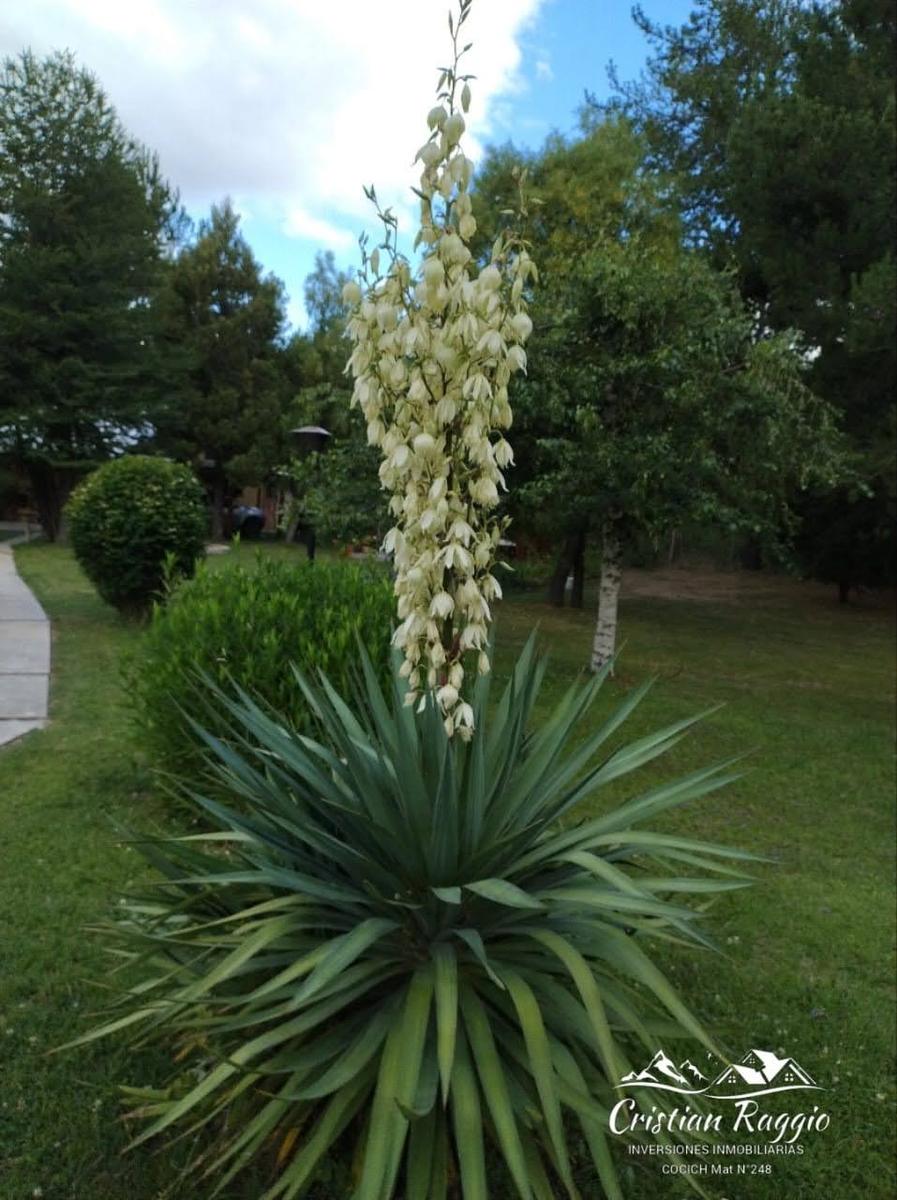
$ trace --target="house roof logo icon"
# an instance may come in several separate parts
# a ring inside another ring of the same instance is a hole
[[[772,1051],[752,1048],[743,1055],[740,1061],[728,1063],[709,1077],[688,1058],[678,1065],[662,1050],[658,1050],[647,1066],[640,1071],[631,1071],[621,1077],[617,1088],[647,1088],[674,1092],[678,1094],[730,1100],[800,1089],[821,1090],[811,1075],[792,1056],[782,1057]]]

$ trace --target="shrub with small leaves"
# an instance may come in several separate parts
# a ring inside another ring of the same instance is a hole
[[[158,605],[131,671],[129,690],[145,740],[156,765],[194,779],[203,769],[203,745],[184,713],[197,714],[214,733],[221,733],[222,713],[206,704],[200,674],[226,688],[236,685],[278,712],[280,720],[305,733],[310,727],[308,710],[292,669],[294,665],[313,674],[322,669],[340,691],[348,692],[352,668],[358,663],[358,638],[363,642],[383,681],[388,678],[394,606],[389,574],[381,567],[358,563],[275,559],[259,554],[253,567],[202,564],[195,577],[176,586],[165,605]]]
[[[191,575],[204,550],[208,519],[202,488],[188,467],[160,458],[132,455],[110,461],[96,470],[74,490],[67,507],[71,542],[80,565],[105,601],[129,614],[143,614],[160,593],[167,574]]]

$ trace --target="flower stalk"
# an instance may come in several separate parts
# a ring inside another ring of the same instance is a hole
[[[436,104],[426,117],[430,134],[415,156],[422,168],[418,188],[420,223],[413,249],[423,251],[416,271],[397,248],[398,223],[391,210],[382,210],[373,187],[365,189],[384,228],[383,241],[368,254],[366,238],[361,238],[362,266],[357,280],[347,284],[342,295],[350,310],[347,331],[355,346],[346,368],[355,379],[352,401],[364,414],[369,442],[381,450],[380,482],[390,494],[389,509],[395,523],[384,538],[383,549],[393,556],[399,624],[393,639],[405,656],[401,671],[408,684],[407,703],[422,706],[430,692],[439,704],[447,732],[467,739],[473,731],[473,710],[464,693],[469,673],[489,671],[488,629],[501,588],[493,572],[504,524],[497,511],[513,453],[505,434],[513,419],[507,390],[513,373],[526,370],[525,343],[532,329],[525,298],[538,273],[520,233],[505,230],[479,262],[469,248],[477,229],[469,192],[474,166],[461,147],[471,98],[470,77],[459,70],[469,45],[460,46],[460,32],[469,14],[472,0],[460,0],[457,19],[449,18],[453,50],[452,65],[440,70]],[[522,172],[518,212],[525,217]]]

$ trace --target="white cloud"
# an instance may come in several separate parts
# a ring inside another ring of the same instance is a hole
[[[352,244],[356,237],[348,230],[343,229],[323,219],[312,216],[298,206],[293,206],[287,213],[282,226],[284,233],[290,236],[312,239],[329,248],[338,249]]]
[[[554,77],[553,71],[550,62],[547,58],[538,58],[535,64],[535,75],[537,80],[544,81],[551,81]]]
[[[445,61],[449,46],[446,18],[450,0],[390,0],[388,6],[362,0],[190,0],[33,0],[5,7],[0,19],[0,53],[14,53],[27,44],[39,53],[68,46],[99,78],[127,128],[160,154],[163,169],[195,212],[228,194],[240,196],[254,213],[264,211],[290,233],[341,249],[355,239],[353,232],[369,210],[360,187],[373,181],[383,201],[407,212],[408,186],[416,181],[410,161],[427,134],[424,122],[436,81],[435,67]],[[467,67],[476,77],[468,153],[474,153],[496,128],[501,96],[520,88],[521,34],[544,0],[475,0],[465,32],[474,44]]]

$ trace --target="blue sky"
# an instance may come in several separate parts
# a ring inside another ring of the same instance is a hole
[[[574,133],[586,89],[602,98],[610,94],[606,65],[613,60],[622,79],[636,78],[645,62],[647,42],[631,18],[629,0],[546,0],[520,36],[521,61],[518,80],[505,92],[496,94],[490,103],[488,135],[483,139],[485,145],[509,141],[535,149],[553,132]],[[313,265],[315,252],[322,247],[309,240],[299,245],[274,223],[250,217],[243,226],[257,256],[285,282],[291,298],[291,312],[301,324],[303,317],[299,310],[304,278]],[[641,5],[649,17],[665,24],[682,24],[693,7],[691,0],[648,0]],[[351,267],[357,259],[356,248],[331,246],[341,267]]]
[[[574,131],[576,116],[586,90],[605,98],[609,93],[606,66],[613,59],[623,79],[637,76],[646,59],[647,43],[631,18],[629,0],[548,0],[539,9],[533,23],[522,35],[524,89],[501,102],[501,124],[512,141],[537,147],[552,130]],[[682,24],[693,6],[690,0],[649,0],[641,5],[651,19],[665,23]]]
[[[0,7],[0,54],[15,53],[28,44],[39,54],[66,47],[97,75],[127,128],[160,156],[162,166],[195,217],[206,215],[212,203],[230,195],[242,217],[244,232],[261,263],[285,281],[292,323],[303,324],[302,285],[318,250],[332,249],[341,267],[357,262],[357,234],[369,221],[361,186],[374,181],[383,200],[394,206],[406,227],[412,227],[413,156],[426,135],[425,115],[431,103],[436,68],[448,54],[447,0],[169,0],[13,0]],[[465,148],[475,160],[486,145],[508,141],[536,148],[550,131],[573,132],[585,89],[607,95],[606,64],[613,59],[624,79],[638,75],[648,48],[630,17],[630,0],[474,0],[468,30],[474,43],[467,68],[477,76]],[[644,0],[643,7],[652,19],[679,25],[693,6],[686,0]]]

